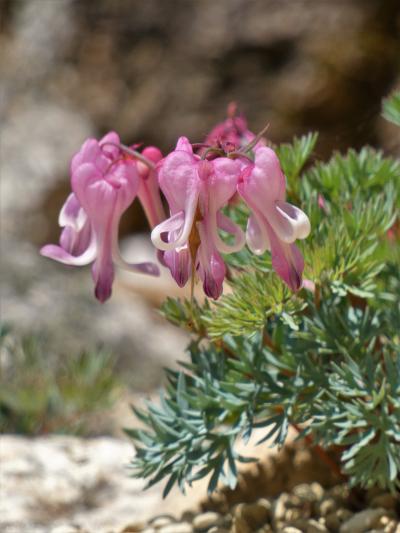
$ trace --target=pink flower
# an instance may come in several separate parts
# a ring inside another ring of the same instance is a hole
[[[141,179],[139,185],[138,196],[145,213],[150,226],[152,228],[162,222],[165,218],[165,214],[160,195],[156,171],[155,169],[151,168],[143,162],[139,160],[137,162],[137,168]],[[143,150],[141,155],[151,162],[157,164],[162,158],[162,153],[158,148],[151,146]]]
[[[285,201],[286,195],[285,191],[286,187],[285,179],[275,152],[271,149],[266,147],[257,147],[255,151],[255,162],[245,169],[238,187],[239,192],[252,211],[247,227],[246,238],[249,247],[255,254],[261,254],[270,248],[272,256],[272,266],[278,274],[292,290],[299,290],[302,285],[302,274],[304,267],[303,257],[294,243],[296,239],[303,239],[307,237],[310,231],[310,221],[303,211]]]
[[[228,107],[228,117],[222,122],[217,124],[207,136],[204,143],[212,146],[219,145],[226,149],[229,153],[229,148],[232,147],[232,150],[242,148],[249,144],[257,136],[247,128],[247,121],[244,115],[237,115],[237,103],[231,102]],[[258,144],[260,145],[264,145],[264,141],[260,140]]]
[[[124,156],[118,147],[120,138],[112,131],[99,142],[94,139],[88,139],[71,161],[71,182],[73,193],[69,196],[60,213],[59,224],[63,229],[60,239],[60,245],[46,245],[41,250],[41,254],[68,265],[82,266],[93,262],[92,273],[95,285],[95,295],[102,303],[110,297],[114,274],[114,263],[129,270],[155,275],[159,274],[158,267],[152,263],[128,264],[121,257],[118,246],[118,227],[121,216],[132,203],[139,191],[140,179],[136,162]]]
[[[223,156],[211,161],[201,160],[199,156],[194,154],[189,140],[182,136],[178,141],[176,149],[161,162],[159,169],[159,184],[169,204],[171,217],[153,229],[151,237],[154,244],[157,248],[164,251],[164,260],[179,286],[184,286],[192,273],[196,271],[202,281],[205,293],[216,300],[222,294],[222,285],[226,270],[220,253],[231,253],[242,248],[245,240],[242,230],[228,218],[221,213],[221,209],[235,193],[240,170],[240,163]],[[219,230],[223,230],[234,236],[234,243],[229,245],[220,238]]]

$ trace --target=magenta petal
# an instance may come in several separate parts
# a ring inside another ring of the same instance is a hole
[[[280,241],[270,226],[267,227],[271,245],[272,261],[272,266],[277,273],[290,288],[294,291],[299,290],[302,286],[302,275],[304,268],[304,261],[301,253],[295,244],[288,244]]]
[[[114,279],[114,269],[113,264],[110,257],[105,256],[102,258],[96,260],[93,264],[92,269],[92,273],[93,279],[95,283],[95,295],[98,300],[103,303],[110,298],[112,291],[112,286]]]
[[[201,263],[198,270],[199,275],[203,282],[203,288],[206,295],[216,300],[220,297],[223,291],[223,280],[224,280],[226,271],[224,263],[220,255],[215,251],[213,251],[208,258],[206,267]]]
[[[191,260],[189,251],[187,247],[184,247],[177,251],[175,250],[166,251],[163,258],[166,265],[169,269],[172,276],[180,288],[181,287],[185,286],[190,276],[191,272]]]
[[[216,300],[220,297],[223,291],[223,281],[225,277],[226,270],[225,265],[220,255],[214,245],[212,239],[209,234],[209,229],[204,222],[202,222],[197,224],[201,242],[197,255],[197,269],[199,276],[203,282],[203,288],[206,295]]]

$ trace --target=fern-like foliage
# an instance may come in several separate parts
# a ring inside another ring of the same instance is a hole
[[[392,96],[384,100],[383,105],[383,116],[388,120],[392,122],[398,126],[400,126],[400,91],[395,91]]]

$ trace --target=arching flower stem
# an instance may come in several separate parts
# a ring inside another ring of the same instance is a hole
[[[110,145],[118,148],[122,151],[130,155],[134,158],[140,161],[153,171],[155,168],[155,164],[139,152],[123,144],[119,144],[111,142],[104,142],[99,146],[103,146]]]

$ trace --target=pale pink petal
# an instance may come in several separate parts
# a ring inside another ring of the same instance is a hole
[[[228,254],[236,252],[242,249],[246,241],[244,233],[241,228],[220,212],[215,213],[210,213],[210,230],[214,244],[219,252]],[[221,238],[218,232],[218,228],[219,228],[234,236],[234,242],[231,244],[224,242]]]
[[[175,151],[168,155],[161,163],[158,174],[159,183],[160,187],[166,198],[172,214],[185,209],[189,197],[198,196],[200,185],[196,165],[196,161],[192,155],[184,151]]]
[[[213,171],[209,185],[209,195],[215,209],[220,209],[230,200],[235,193],[241,171],[241,165],[238,160],[234,160],[224,157],[220,157],[213,161],[212,160]]]
[[[303,288],[309,291],[310,292],[315,293],[316,287],[315,283],[311,280],[309,279],[303,279]]]
[[[67,265],[77,266],[81,266],[86,265],[90,263],[95,259],[97,250],[96,249],[96,244],[93,238],[89,246],[81,255],[77,256],[72,255],[65,250],[61,246],[53,245],[46,245],[40,249],[40,254],[42,255]]]
[[[92,161],[99,152],[99,148],[97,140],[92,138],[88,138],[83,144],[80,149],[72,158],[70,166],[70,170],[71,174],[84,162],[88,161],[84,159],[84,155],[91,154],[88,159],[89,160]]]
[[[255,164],[249,166],[247,170],[242,174],[242,181],[238,186],[239,193],[244,197],[246,201],[252,208],[255,207],[265,216],[274,218],[278,217],[275,207],[275,201],[285,201],[285,178],[283,174],[277,157],[273,150],[267,147],[261,147],[256,150]]]
[[[99,142],[99,144],[102,149],[103,153],[112,159],[114,159],[118,157],[120,153],[120,149],[116,145],[120,145],[120,137],[116,132],[112,131],[105,135]]]
[[[253,211],[248,220],[246,232],[246,236],[247,244],[252,252],[257,255],[262,255],[265,251],[270,249],[270,244],[268,234],[266,227],[265,220],[257,213]]]
[[[179,150],[184,151],[190,154],[193,154],[193,150],[192,146],[190,142],[186,137],[183,136],[178,139],[175,150]]]
[[[151,239],[153,243],[158,249],[166,251],[171,250],[179,246],[177,242],[182,234],[183,229],[185,220],[185,215],[183,211],[180,211],[155,227],[152,231],[151,235]],[[171,238],[166,241],[163,237],[167,234]],[[176,235],[172,238],[171,234],[177,231]]]
[[[75,194],[71,193],[68,197],[61,209],[58,220],[61,227],[71,226],[76,230],[74,231],[79,231],[83,227],[87,220],[87,216],[80,204]]]
[[[277,217],[271,218],[267,215],[268,219],[281,239],[289,243],[294,242],[297,238],[304,239],[309,235],[311,228],[309,220],[306,214],[300,209],[286,202],[278,202],[276,204]]]

